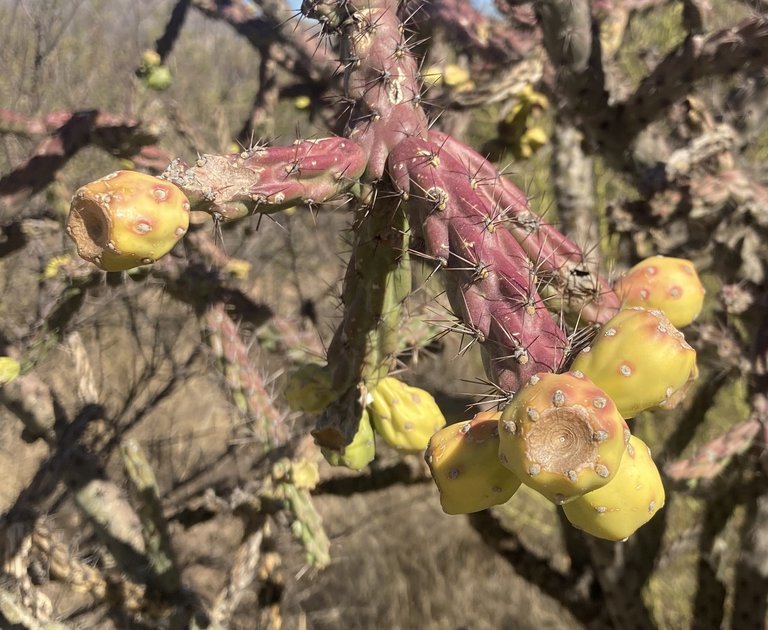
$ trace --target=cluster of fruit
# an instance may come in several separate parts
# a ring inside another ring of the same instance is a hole
[[[661,477],[647,446],[630,432],[625,420],[649,408],[670,408],[678,404],[697,375],[696,353],[677,329],[692,322],[702,308],[704,290],[692,264],[685,260],[658,256],[644,260],[625,275],[615,286],[625,308],[602,326],[593,344],[576,357],[569,372],[538,374],[519,390],[502,413],[483,412],[466,422],[448,426],[432,436],[425,456],[441,495],[442,508],[449,514],[469,513],[506,502],[523,483],[562,507],[571,524],[599,538],[622,541],[644,524],[664,505],[665,495]]]
[[[392,377],[383,378],[368,396],[368,403],[363,411],[358,430],[350,444],[340,451],[323,449],[323,455],[330,464],[361,470],[375,458],[374,430],[390,446],[404,453],[420,453],[425,450],[432,435],[444,427],[446,420],[431,394],[419,388],[408,385]],[[322,412],[334,398],[329,367],[316,364],[308,364],[298,368],[288,378],[284,394],[291,409],[312,413]]]

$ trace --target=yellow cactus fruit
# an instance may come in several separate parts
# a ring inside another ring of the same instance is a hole
[[[170,251],[188,229],[190,205],[182,191],[169,182],[149,175],[130,171],[118,171],[82,187],[73,196],[67,223],[67,232],[76,244],[79,256],[106,271],[121,271],[153,262]]]
[[[442,68],[437,65],[433,65],[421,71],[422,79],[426,86],[431,87],[442,85],[444,76]]]
[[[48,280],[57,276],[61,268],[72,262],[72,255],[67,254],[52,257],[46,264],[42,275],[43,279]]]
[[[17,378],[21,372],[21,365],[17,360],[7,356],[0,356],[0,386],[9,383]]]
[[[427,447],[430,437],[446,424],[445,418],[431,395],[422,389],[410,386],[392,377],[386,377],[380,381],[371,394],[372,399],[369,409],[374,428],[390,446],[406,452],[421,452]]]
[[[318,413],[324,410],[336,397],[332,389],[332,379],[330,370],[327,365],[311,364],[305,364],[292,371],[288,376],[284,393],[287,404],[294,411],[301,411],[309,413]]]
[[[304,110],[309,108],[311,104],[311,100],[309,96],[305,95],[300,95],[294,98],[294,107],[300,110]]]
[[[659,406],[668,407],[682,399],[685,391],[697,374],[695,350],[686,342],[683,334],[676,329],[662,311],[633,307],[619,312],[601,328],[593,344],[579,354],[572,365],[572,370],[580,370],[613,399],[622,416],[629,418],[646,409]]]
[[[321,452],[329,464],[333,466],[343,466],[355,470],[361,470],[367,466],[375,457],[375,444],[374,435],[368,412],[364,409],[360,423],[359,428],[351,443],[345,447],[341,452],[323,448]]]
[[[502,414],[499,425],[499,458],[501,463],[508,468],[524,483],[559,505],[605,485],[615,476],[630,434],[624,420],[607,394],[578,371],[561,374],[543,373],[533,376],[527,385],[519,390]]]
[[[448,64],[443,68],[442,77],[443,84],[449,87],[460,87],[469,82],[471,78],[470,74],[468,70],[456,64]]]
[[[501,465],[498,458],[499,446],[499,412],[481,412],[468,421],[450,425],[433,434],[425,453],[425,458],[439,491],[442,510],[448,514],[465,514],[475,512],[504,503],[517,491],[521,483],[511,470]]]
[[[659,472],[651,456],[650,449],[637,436],[632,436],[615,477],[610,483],[563,506],[565,515],[571,524],[594,536],[613,541],[624,540],[652,518],[665,504],[665,492]]]
[[[661,256],[653,256],[642,261],[633,267],[615,283],[615,290],[625,307],[639,307],[662,310],[675,327],[681,328],[688,325],[694,321],[699,314],[703,305],[705,290],[691,261],[685,259]]]

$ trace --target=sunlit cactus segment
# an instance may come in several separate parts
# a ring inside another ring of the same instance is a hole
[[[351,443],[340,451],[325,448],[320,451],[331,466],[341,466],[356,470],[363,470],[375,457],[375,439],[368,412],[364,409],[360,422],[359,428]]]
[[[680,401],[697,374],[695,350],[686,342],[683,334],[676,329],[662,311],[632,308],[623,310],[606,323],[600,330],[593,344],[578,355],[571,368],[583,372],[612,398],[623,417],[629,418],[646,409],[659,406],[667,408]]]
[[[420,452],[426,448],[432,435],[446,424],[445,418],[431,395],[422,389],[410,386],[392,377],[388,377],[381,380],[371,394],[372,400],[368,408],[375,429],[390,446],[405,452]]]
[[[628,439],[628,430],[626,424],[608,395],[578,371],[561,374],[542,373],[533,377],[529,383],[517,393],[499,420],[499,458],[521,481],[557,504],[563,504],[581,495],[603,486],[615,476]]]
[[[633,267],[616,282],[615,289],[625,307],[639,307],[662,310],[675,327],[684,327],[693,322],[701,311],[704,300],[705,290],[691,260],[661,256],[653,256],[642,261]]]
[[[650,450],[643,441],[632,435],[616,475],[606,486],[582,496],[563,506],[565,514],[571,524],[594,536],[613,541],[624,540],[645,524],[665,505],[665,492],[659,472],[652,458]]]
[[[131,171],[118,171],[82,187],[74,194],[67,222],[67,233],[75,242],[79,256],[106,271],[121,271],[153,262],[170,251],[188,229],[190,204],[185,195],[173,184],[149,175]]]
[[[501,465],[498,458],[499,442],[499,412],[481,412],[468,421],[450,425],[433,435],[425,453],[425,458],[440,493],[441,506],[446,514],[465,514],[475,512],[507,502],[522,484],[511,470]]]

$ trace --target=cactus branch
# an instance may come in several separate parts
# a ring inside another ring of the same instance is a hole
[[[191,168],[179,161],[174,161],[166,170],[163,177],[179,187],[189,199],[193,209],[207,211],[224,220],[238,219],[256,212],[270,213],[302,203],[317,204],[336,198],[353,186],[366,167],[365,157],[360,147],[350,139],[333,137],[316,140],[297,140],[293,145],[267,147],[255,146],[240,153],[221,156],[203,154]]]
[[[554,321],[536,289],[534,265],[509,231],[495,228],[494,209],[489,199],[472,185],[472,173],[447,147],[423,140],[412,139],[401,142],[390,158],[390,172],[402,194],[407,196],[413,225],[419,225],[429,253],[444,267],[448,296],[454,311],[474,333],[489,355],[491,372],[495,382],[508,392],[516,391],[522,383],[538,372],[553,371],[561,366],[566,343],[564,333]]]

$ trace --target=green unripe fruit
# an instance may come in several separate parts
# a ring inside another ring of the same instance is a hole
[[[288,406],[294,411],[302,411],[308,413],[318,413],[325,409],[336,397],[332,387],[331,371],[327,365],[322,366],[318,364],[305,364],[296,369],[288,375],[284,395]]]
[[[372,400],[368,408],[375,429],[390,446],[406,452],[420,452],[426,448],[432,435],[446,424],[445,418],[431,395],[424,390],[407,385],[391,377],[386,377],[379,382],[371,395]]]
[[[162,65],[148,69],[147,75],[143,77],[144,84],[150,89],[157,91],[163,91],[169,88],[173,82],[173,78],[170,70],[166,65]]]
[[[504,503],[517,491],[521,482],[509,469],[501,465],[498,458],[499,445],[498,412],[481,412],[469,421],[447,426],[432,436],[425,454],[425,458],[439,491],[442,510],[448,514],[465,514],[475,512]]]
[[[639,308],[630,308],[620,312],[601,328],[592,346],[579,354],[572,365],[572,369],[581,371],[612,398],[622,416],[629,418],[646,409],[659,406],[670,407],[681,400],[687,388],[697,375],[695,350],[686,342],[684,337],[660,310],[649,311]]]
[[[691,261],[685,259],[661,256],[653,256],[642,261],[633,267],[615,283],[615,291],[621,300],[624,307],[639,307],[662,310],[675,327],[684,327],[693,322],[699,314],[703,305],[705,290]]]
[[[79,256],[106,271],[122,271],[153,262],[169,252],[188,230],[190,204],[179,188],[169,182],[149,175],[131,171],[118,171],[82,187],[73,196],[67,222],[67,233],[75,242]]]
[[[367,466],[375,457],[375,446],[374,433],[371,424],[368,412],[364,409],[361,419],[358,431],[351,442],[341,452],[323,448],[321,451],[327,462],[333,466],[343,466],[355,470],[361,470]]]
[[[499,458],[502,464],[511,470],[521,481],[557,504],[562,504],[608,483],[617,472],[629,435],[626,424],[608,395],[578,371],[562,374],[542,373],[532,377],[529,383],[519,390],[503,413],[499,423]]]
[[[665,505],[665,492],[659,472],[651,456],[650,450],[639,438],[632,436],[615,477],[610,483],[563,506],[565,514],[571,524],[594,536],[613,541],[617,541],[625,539],[646,523]]]

